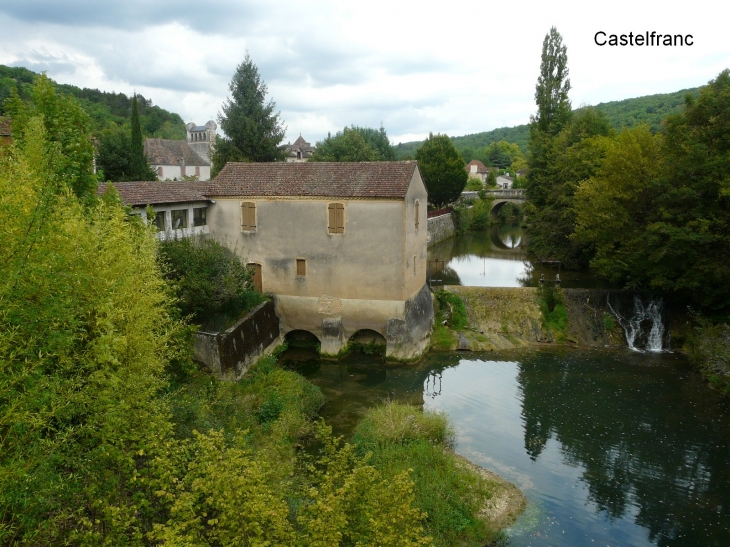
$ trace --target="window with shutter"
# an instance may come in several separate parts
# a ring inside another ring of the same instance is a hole
[[[251,202],[241,202],[241,231],[256,231],[256,207],[255,203]]]
[[[306,261],[303,259],[296,259],[297,273],[298,276],[305,276],[306,274]]]
[[[340,203],[330,203],[328,206],[328,233],[335,234],[335,233],[344,234],[344,204]]]

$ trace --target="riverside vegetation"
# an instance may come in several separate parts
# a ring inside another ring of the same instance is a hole
[[[98,199],[86,149],[69,145],[69,138],[83,141],[86,122],[71,100],[55,106],[52,89],[46,102],[17,123],[13,144],[0,149],[0,213],[4,219],[0,264],[0,541],[5,545],[160,545],[210,546],[239,545],[377,545],[398,546],[472,544],[495,536],[494,529],[480,522],[477,511],[494,489],[446,451],[449,429],[442,416],[421,415],[417,409],[389,409],[404,418],[409,433],[399,439],[384,437],[375,414],[353,443],[344,444],[314,419],[323,401],[321,391],[297,374],[279,368],[272,356],[261,359],[240,383],[222,383],[197,369],[190,360],[192,326],[183,319],[187,290],[201,285],[187,273],[171,284],[169,262],[193,249],[171,246],[162,260],[155,230],[124,209],[112,188]],[[323,450],[312,457],[299,448],[305,437],[316,435]],[[241,274],[229,265],[221,271],[206,272],[225,286],[221,279]],[[50,119],[43,113],[58,106],[75,114]],[[426,488],[434,473],[439,476],[439,490]],[[401,450],[409,454],[407,467],[398,455]],[[201,250],[225,260],[215,248]]]

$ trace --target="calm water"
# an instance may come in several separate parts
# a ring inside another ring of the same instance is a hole
[[[559,272],[563,288],[610,288],[610,285],[587,272],[558,271],[558,266],[529,261],[525,249],[526,235],[519,225],[506,226],[494,226],[483,232],[468,232],[435,245],[429,248],[429,278],[433,284],[500,287],[538,286],[541,274],[547,279],[552,281]]]
[[[484,354],[432,354],[414,367],[386,367],[361,355],[340,363],[320,361],[308,353],[288,353],[283,359],[322,388],[328,400],[322,412],[337,433],[348,435],[368,407],[387,398],[424,404],[427,409],[446,411],[457,429],[457,451],[478,464],[495,471],[519,486],[530,500],[528,509],[508,532],[513,546],[730,546],[730,407],[689,369],[683,357],[675,354],[646,355],[624,350],[578,350],[569,348]]]

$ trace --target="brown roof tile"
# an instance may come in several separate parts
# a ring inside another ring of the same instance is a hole
[[[477,166],[477,173],[487,173],[488,169],[481,161],[477,160],[472,160],[466,166],[466,171],[471,172],[470,166],[475,165]]]
[[[175,181],[171,182],[153,181],[136,181],[134,182],[117,182],[112,184],[119,193],[125,205],[142,206],[158,204],[203,201],[209,201],[205,194],[207,182],[191,182]],[[109,183],[104,183],[100,185],[96,194],[100,195],[104,193]]]
[[[144,150],[151,164],[156,165],[180,165],[180,158],[184,158],[186,166],[206,166],[211,164],[192,149],[186,141],[152,138],[147,138],[144,143]]]
[[[319,162],[291,163],[228,163],[213,181],[209,182],[208,196],[298,196],[345,197],[404,198],[417,166],[416,161],[395,161],[393,162],[343,162],[339,163]]]

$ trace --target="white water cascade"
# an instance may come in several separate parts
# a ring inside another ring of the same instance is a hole
[[[610,301],[607,302],[609,308],[623,329],[626,337],[628,347],[635,351],[662,352],[664,329],[661,314],[663,302],[660,298],[657,302],[652,299],[645,307],[639,296],[634,295],[634,312],[632,317],[628,319],[621,316],[611,305]],[[645,331],[642,327],[642,323],[651,323],[648,333],[644,335]],[[636,347],[643,342],[645,344],[643,349]]]

